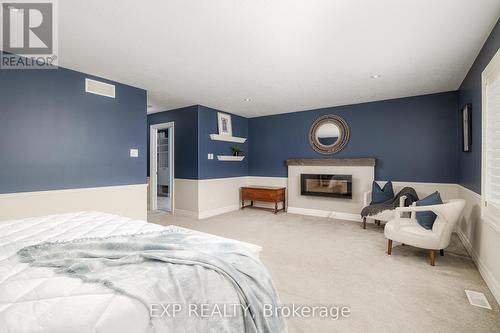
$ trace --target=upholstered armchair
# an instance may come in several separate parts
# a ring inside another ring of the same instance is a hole
[[[422,206],[399,207],[395,209],[395,213],[394,218],[385,225],[384,233],[388,241],[388,254],[391,255],[392,249],[392,242],[395,241],[405,244],[429,250],[430,263],[433,267],[435,264],[436,251],[439,250],[442,256],[444,253],[444,249],[449,246],[451,235],[465,205],[465,200],[461,199],[454,199],[438,205]],[[419,225],[416,219],[416,212],[423,212],[430,211],[436,214],[437,216],[431,230],[428,230]],[[410,212],[411,216],[408,218],[401,217],[402,212]]]
[[[387,222],[394,218],[394,210],[385,210],[377,214],[369,216],[363,218],[363,229],[367,229],[366,228],[367,219],[371,219],[374,220],[375,224],[380,225],[380,221]],[[370,190],[363,193],[364,207],[369,206],[371,202],[372,195],[372,191]],[[405,207],[406,196],[401,196],[399,202],[399,207]],[[394,186],[394,192],[397,193],[403,188]]]

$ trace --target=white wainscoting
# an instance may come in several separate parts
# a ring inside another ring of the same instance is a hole
[[[421,199],[431,194],[436,191],[439,192],[443,200],[455,199],[458,198],[458,193],[457,184],[449,183],[433,183],[411,182],[393,182],[393,185],[400,188],[405,187],[413,187],[416,191],[420,199]],[[381,184],[385,184],[385,182],[380,182],[376,181]]]
[[[186,216],[198,218],[198,211],[199,207],[198,196],[198,180],[185,179],[181,179],[175,178],[174,193],[174,214],[184,215]]]
[[[458,223],[457,233],[476,264],[479,271],[495,298],[500,306],[500,261],[499,257],[500,249],[500,228],[491,222],[481,218],[481,195],[478,194],[460,185],[456,185],[459,197],[466,200],[466,206],[463,214]]]
[[[198,218],[202,219],[233,211],[238,210],[240,206],[240,188],[247,185],[247,177],[233,177],[229,178],[209,179],[200,180],[198,184],[199,188],[198,196],[199,204]]]
[[[240,209],[240,198],[239,191],[240,187],[253,185],[262,186],[277,186],[288,187],[288,177],[243,176],[239,177],[198,180],[175,179],[176,192],[174,196],[175,204],[174,213],[201,219],[222,214]],[[355,211],[351,209],[346,209],[343,205],[346,199],[325,198],[326,208],[320,207],[298,207],[290,205],[290,195],[287,190],[288,213],[357,221],[361,220],[359,213],[361,206]],[[457,184],[405,182],[394,182],[394,185],[399,187],[410,186],[415,188],[421,198],[435,191],[440,191],[444,200],[458,197]],[[274,208],[274,204],[262,203],[255,203],[256,206],[267,208]],[[332,201],[335,201],[335,209],[331,209]],[[297,184],[298,190],[300,196],[300,184]],[[381,184],[386,183],[381,180]]]
[[[16,219],[23,218],[65,213],[79,211],[97,211],[119,215],[136,219],[147,220],[147,184],[139,184],[137,185],[114,186],[104,187],[71,189],[4,194],[0,194],[0,220]]]
[[[241,204],[240,199],[240,188],[244,186],[254,185],[265,186],[281,186],[286,187],[287,177],[263,177],[243,176],[237,177],[197,180],[175,179],[174,210],[174,214],[182,215],[200,219],[203,219],[233,211],[239,210]],[[266,208],[274,208],[274,204],[256,203],[256,205]]]
[[[283,187],[287,187],[287,182],[288,178],[286,177],[274,177],[252,176],[248,176],[247,179],[247,184],[248,186],[252,185],[261,186],[268,186]]]

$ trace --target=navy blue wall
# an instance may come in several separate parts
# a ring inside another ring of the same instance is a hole
[[[459,150],[459,162],[458,181],[461,185],[481,194],[481,141],[482,136],[481,132],[482,128],[481,111],[481,75],[483,71],[500,47],[500,24],[498,21],[467,75],[460,87],[459,94],[459,108],[468,103],[472,103],[472,151],[465,153]],[[462,129],[460,125],[460,138],[462,134]]]
[[[148,125],[169,122],[175,122],[175,178],[192,179],[205,179],[235,177],[248,175],[248,158],[241,162],[225,162],[217,160],[217,155],[232,155],[230,147],[233,143],[210,140],[210,134],[218,133],[217,114],[219,110],[197,105],[192,106],[148,115]],[[248,137],[248,119],[237,115],[232,115],[233,136]],[[244,152],[248,152],[248,143],[238,145]],[[214,153],[214,160],[208,160],[208,153]],[[149,159],[148,161],[148,177],[149,175]],[[149,135],[148,137],[148,152],[149,150]]]
[[[218,132],[217,110],[199,105],[199,179],[219,178],[245,176],[248,175],[248,156],[243,161],[239,162],[217,161],[217,155],[232,155],[231,147],[234,143],[218,141],[212,141],[208,135]],[[248,119],[237,115],[231,115],[233,136],[243,137],[248,138]],[[236,144],[246,153],[248,153],[248,141],[244,144]],[[208,153],[214,153],[214,159],[209,161],[207,157]]]
[[[175,178],[190,179],[198,179],[198,106],[195,105],[174,110],[151,114],[147,116],[147,121],[148,127],[153,124],[165,123],[170,122],[175,122],[174,133],[174,152],[175,156],[174,160],[175,168],[174,167]],[[148,153],[149,155],[149,133],[147,136]],[[149,160],[148,158],[147,173],[149,177]]]
[[[60,68],[51,70],[0,70],[0,193],[79,188],[146,183],[146,91],[98,78],[93,78],[116,84],[116,99],[85,93],[85,78],[90,76],[74,71]],[[129,148],[139,148],[140,158],[129,158]]]
[[[291,158],[318,158],[329,157],[316,153],[310,146],[308,140],[308,131],[314,120],[322,115],[331,113],[339,115],[348,122],[351,132],[350,141],[343,151],[333,156],[337,158],[372,157],[377,158],[376,179],[382,180],[457,183],[458,141],[457,91],[444,93],[328,108],[254,118],[249,119],[249,174],[253,176],[264,176],[287,177],[287,170],[285,160]]]

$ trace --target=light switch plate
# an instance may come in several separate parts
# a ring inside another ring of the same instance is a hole
[[[137,149],[130,149],[130,157],[139,157],[139,150]]]
[[[214,155],[211,153],[208,154],[208,159],[211,160],[215,159],[214,158]]]

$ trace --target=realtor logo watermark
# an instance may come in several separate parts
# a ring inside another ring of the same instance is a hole
[[[0,69],[52,69],[57,68],[58,63],[57,4],[56,0],[40,0],[36,2],[22,1],[0,1],[1,7],[2,31]]]
[[[231,304],[190,303],[189,304],[173,303],[167,304],[155,303],[150,305],[150,318],[165,318],[186,317],[203,319],[218,318],[234,318],[242,315],[254,318],[257,314],[253,312],[250,306],[237,303]],[[262,318],[295,318],[306,319],[315,318],[335,320],[347,319],[351,317],[351,310],[350,306],[344,305],[309,305],[291,304],[285,305],[263,304],[257,310]]]

